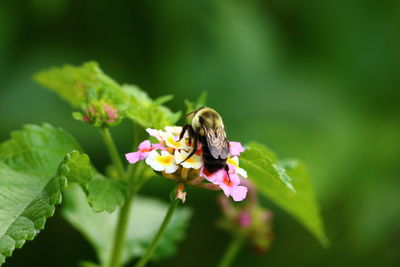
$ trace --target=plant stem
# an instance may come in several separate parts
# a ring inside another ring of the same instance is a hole
[[[112,161],[116,167],[119,173],[120,177],[120,179],[123,179],[125,175],[125,172],[123,164],[119,155],[118,151],[112,138],[108,128],[101,128],[101,133],[104,141],[107,147]]]
[[[121,267],[121,259],[123,255],[129,221],[131,207],[135,194],[135,190],[130,190],[124,204],[119,211],[118,219],[115,233],[110,257],[109,262],[109,267]],[[116,166],[120,179],[128,179],[127,175],[128,175],[125,171],[124,166],[121,160],[120,155],[116,147],[108,128],[102,128],[100,131],[109,153],[112,161],[115,166]]]
[[[131,207],[135,193],[131,193],[129,197],[126,200],[119,213],[116,231],[114,237],[111,255],[108,267],[121,267],[121,259],[123,255],[126,238],[127,229],[128,227]]]
[[[144,267],[150,258],[152,254],[157,246],[168,224],[171,219],[173,214],[177,207],[179,203],[180,199],[175,199],[171,201],[169,208],[159,229],[150,246],[142,257],[137,263],[134,267]]]
[[[218,265],[218,267],[229,267],[236,256],[238,252],[239,252],[243,245],[244,241],[243,237],[239,235],[236,235],[231,241],[223,256]]]

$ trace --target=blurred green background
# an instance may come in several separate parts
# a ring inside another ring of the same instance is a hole
[[[1,0],[0,8],[0,141],[8,138],[9,132],[21,128],[22,124],[49,122],[72,133],[81,143],[101,170],[108,159],[97,131],[72,119],[70,107],[56,96],[32,81],[32,74],[41,69],[66,63],[79,64],[88,60],[97,60],[105,72],[121,83],[135,83],[154,97],[172,93],[176,96],[169,106],[174,110],[183,109],[184,98],[195,99],[203,89],[209,92],[209,104],[223,115],[230,139],[244,142],[254,140],[265,143],[283,157],[298,157],[306,162],[320,202],[327,231],[332,243],[330,249],[323,249],[309,233],[289,216],[265,201],[275,211],[274,230],[277,238],[267,255],[255,255],[251,249],[243,249],[234,266],[400,266],[400,109],[400,1],[360,1],[230,0],[111,1],[87,0]],[[180,255],[150,266],[213,266],[229,241],[229,236],[215,227],[219,212],[215,202],[216,193],[191,188],[187,204],[196,210],[185,241],[180,244]],[[58,211],[34,241],[15,251],[4,266],[75,266],[79,260],[95,260],[95,255],[88,243],[62,219]],[[146,185],[144,192],[166,200],[171,184],[159,178]],[[122,153],[130,150],[130,127],[124,124],[112,131]]]

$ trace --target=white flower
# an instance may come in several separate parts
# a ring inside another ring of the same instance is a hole
[[[146,130],[149,134],[151,136],[155,137],[158,141],[162,141],[163,139],[161,135],[163,132],[163,131],[155,129],[149,128],[146,129]]]
[[[180,126],[166,126],[165,128],[166,132],[173,134],[175,136],[179,137],[181,133],[182,129],[182,127]]]
[[[151,166],[154,170],[159,171],[165,171],[165,173],[169,173],[167,174],[173,173],[178,169],[178,165],[176,164],[175,163],[175,157],[166,151],[161,151],[161,156],[158,152],[154,150],[149,153],[149,154],[145,161],[147,165]]]
[[[175,136],[171,133],[167,132],[161,132],[160,134],[162,138],[165,142],[166,146],[169,147],[176,149],[183,149],[188,150],[192,148],[186,143],[186,137],[183,137],[182,140],[178,141],[179,137]]]
[[[175,160],[177,164],[181,164],[184,168],[188,168],[199,169],[203,164],[202,158],[200,155],[194,154],[189,158],[185,161],[184,161],[188,156],[190,153],[183,150],[180,151],[176,150],[175,153]]]
[[[236,173],[243,177],[243,178],[247,178],[247,172],[243,169],[239,167],[239,160],[237,156],[233,156],[235,157],[228,157],[227,162],[229,164],[233,165],[235,167]]]

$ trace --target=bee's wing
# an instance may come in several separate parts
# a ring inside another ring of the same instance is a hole
[[[210,152],[213,157],[213,158],[218,159],[218,158],[225,159],[228,157],[229,149],[229,145],[225,132],[223,128],[220,128],[214,131],[213,129],[206,127],[204,127],[206,139]]]

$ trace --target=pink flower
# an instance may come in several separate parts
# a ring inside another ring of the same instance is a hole
[[[229,176],[225,169],[221,169],[213,173],[208,173],[207,170],[203,168],[201,171],[201,175],[211,182],[218,185],[223,191],[226,196],[230,196],[236,201],[242,201],[246,197],[247,193],[247,187],[243,186],[240,186],[240,179],[238,175],[235,171],[235,167],[229,163]]]
[[[129,153],[125,154],[126,159],[132,164],[136,163],[137,161],[146,159],[149,153],[150,152],[155,149],[164,149],[164,147],[162,145],[158,144],[153,144],[153,147],[151,144],[149,140],[145,140],[140,144],[138,148],[139,150],[136,152]]]
[[[229,154],[232,156],[240,156],[240,153],[244,152],[245,150],[241,144],[240,142],[229,142]]]
[[[220,176],[222,171],[224,172],[226,171],[222,169],[217,171],[213,173],[208,172],[204,167],[202,169],[201,167],[200,175],[210,182],[214,183],[217,177]]]
[[[232,197],[234,201],[241,201],[246,197],[247,193],[247,187],[238,185],[240,184],[240,179],[238,175],[234,173],[227,175],[226,171],[222,176],[218,177],[221,179],[216,180],[216,184],[219,184],[220,188],[222,189],[224,193],[227,197],[230,196]]]

